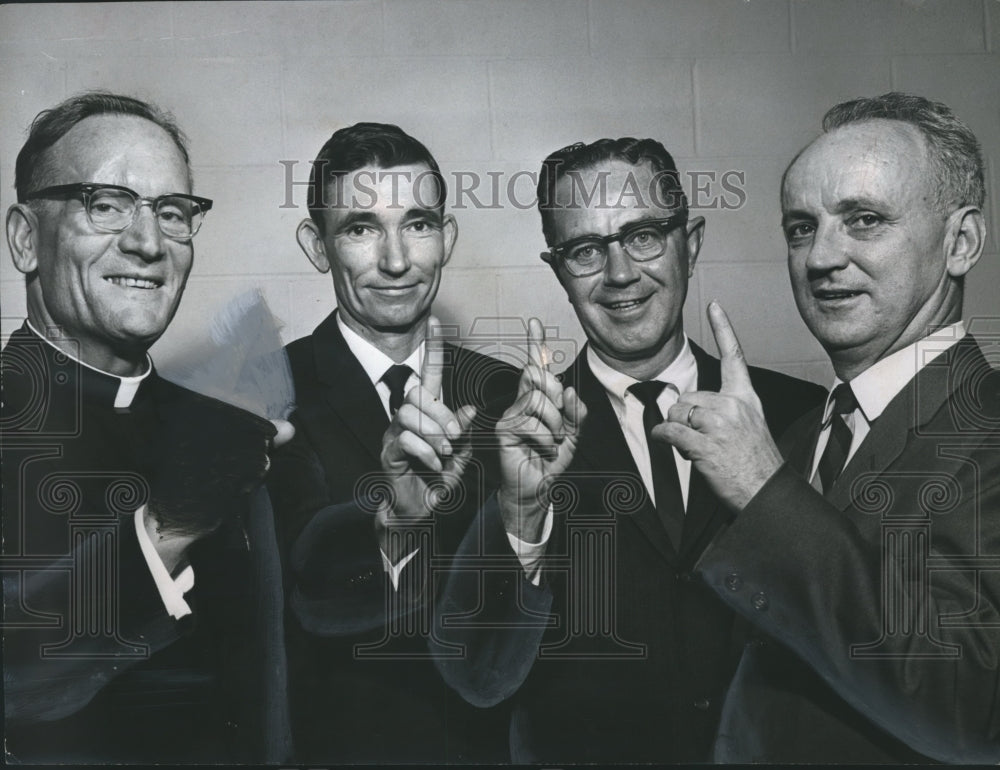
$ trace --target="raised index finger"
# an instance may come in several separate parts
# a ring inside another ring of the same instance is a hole
[[[440,398],[443,368],[445,355],[442,338],[440,332],[440,325],[437,319],[431,315],[428,323],[424,357],[421,372],[421,387],[428,391],[436,400]]]
[[[732,393],[741,393],[753,390],[743,352],[739,341],[727,315],[719,303],[713,300],[708,307],[708,317],[721,356],[721,392]]]
[[[549,358],[548,351],[545,345],[545,331],[539,319],[535,318],[530,318],[528,325],[528,351],[529,361],[535,364],[541,369],[545,370],[549,362]]]

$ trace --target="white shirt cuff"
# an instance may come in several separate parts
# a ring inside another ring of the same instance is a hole
[[[194,569],[189,565],[180,573],[176,579],[171,577],[149,537],[144,524],[146,506],[144,505],[135,512],[135,523],[138,542],[167,612],[173,619],[179,619],[193,612],[183,597],[194,585]]]
[[[554,515],[551,503],[547,511],[540,543],[528,543],[508,532],[507,537],[525,572],[527,578],[534,586],[539,586],[541,579],[541,564],[551,533]]]
[[[380,546],[380,552],[384,570],[389,576],[394,590],[398,588],[398,584],[401,573],[403,569],[419,552],[419,548],[404,557],[394,566],[389,559],[384,550]]]

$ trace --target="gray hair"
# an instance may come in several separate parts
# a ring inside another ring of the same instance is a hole
[[[920,131],[927,144],[937,177],[936,204],[945,214],[956,208],[971,206],[982,208],[985,196],[983,161],[980,144],[970,128],[945,105],[919,96],[897,92],[890,92],[880,96],[860,98],[838,104],[825,113],[822,124],[824,132],[830,132],[845,125],[875,119],[895,120],[911,124]]]

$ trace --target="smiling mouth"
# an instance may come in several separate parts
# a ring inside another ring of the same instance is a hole
[[[157,289],[162,286],[162,282],[151,279],[122,276],[106,276],[104,280],[115,285],[120,287],[144,289],[147,290]]]
[[[372,287],[373,290],[381,292],[392,293],[400,293],[412,289],[417,284],[409,284],[411,285],[399,286],[380,286]]]
[[[864,292],[844,289],[821,289],[812,291],[814,298],[823,301],[836,301],[849,299],[860,295]]]
[[[649,297],[631,299],[612,302],[605,302],[599,303],[606,309],[615,312],[624,312],[639,307],[648,301]]]

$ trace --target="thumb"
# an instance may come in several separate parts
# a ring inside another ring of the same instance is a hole
[[[458,409],[456,413],[456,417],[459,424],[460,430],[463,438],[467,438],[470,430],[473,426],[477,413],[476,407],[472,405],[465,405]]]
[[[563,435],[575,445],[587,413],[587,407],[580,398],[573,387],[567,387],[563,393]]]
[[[281,419],[272,419],[269,421],[273,424],[277,431],[272,440],[275,448],[279,447],[289,442],[295,436],[295,427],[291,422]]]
[[[708,307],[708,317],[721,359],[721,392],[739,394],[753,391],[744,355],[739,341],[727,315],[719,303],[713,300]]]

